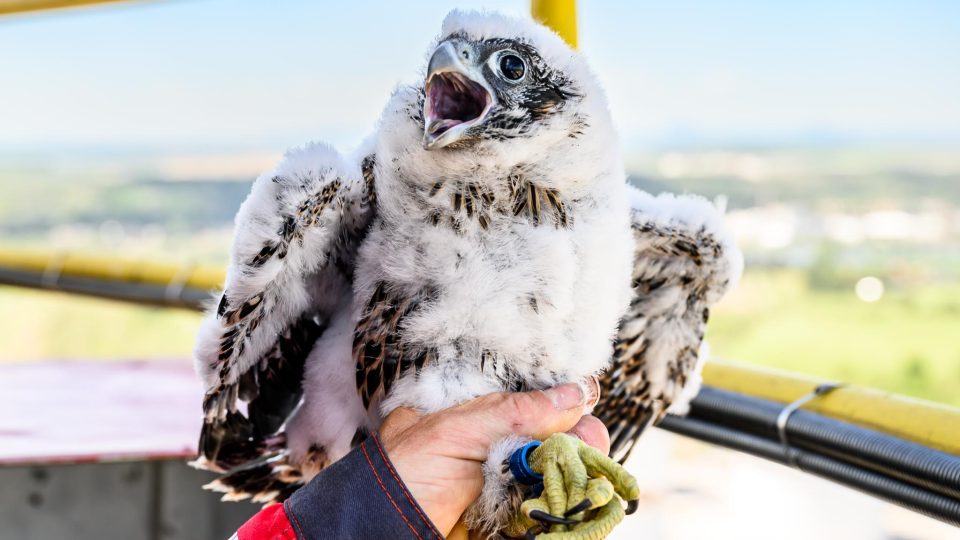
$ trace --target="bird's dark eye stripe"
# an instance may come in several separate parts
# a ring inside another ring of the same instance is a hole
[[[500,71],[507,79],[516,81],[520,79],[524,76],[525,66],[522,60],[518,56],[511,54],[505,54],[500,59]]]

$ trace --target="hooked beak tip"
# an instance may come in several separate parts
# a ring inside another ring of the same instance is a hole
[[[493,104],[494,100],[492,91],[474,66],[464,64],[456,47],[450,42],[445,42],[436,49],[429,61],[425,85],[425,98],[423,108],[424,131],[423,144],[425,149],[441,148],[461,139],[470,128],[480,123],[485,119]],[[469,58],[469,51],[464,50],[464,58]]]

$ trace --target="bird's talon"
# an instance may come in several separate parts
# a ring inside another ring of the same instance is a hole
[[[579,523],[579,521],[556,516],[550,514],[540,510],[533,510],[528,514],[529,517],[542,523],[548,523],[552,525],[574,525]]]
[[[588,497],[582,501],[568,510],[564,515],[566,517],[577,514],[586,510],[590,509],[593,505],[592,501]]]
[[[628,515],[630,515],[637,511],[639,504],[639,499],[635,499],[627,501],[627,507],[625,513]]]

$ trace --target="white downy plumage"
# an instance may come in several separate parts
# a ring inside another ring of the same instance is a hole
[[[433,46],[426,80],[396,89],[374,134],[353,157],[343,157],[327,145],[315,144],[290,152],[276,169],[259,177],[237,216],[231,264],[220,305],[203,322],[196,348],[196,365],[207,390],[198,466],[228,473],[212,485],[232,498],[276,499],[285,497],[329,463],[343,456],[393,409],[404,404],[429,413],[489,392],[547,387],[601,373],[605,388],[597,413],[610,427],[615,453],[624,454],[646,424],[679,399],[685,383],[695,379],[707,308],[738,278],[742,261],[715,208],[701,199],[648,196],[627,186],[605,96],[582,56],[547,29],[530,21],[491,14],[452,12]],[[483,495],[468,514],[468,525],[493,533],[517,506],[503,503],[512,480],[501,472],[501,461],[522,441],[510,439],[490,452]],[[522,78],[512,81],[501,71],[505,54],[523,59]],[[435,128],[458,123],[456,138]]]

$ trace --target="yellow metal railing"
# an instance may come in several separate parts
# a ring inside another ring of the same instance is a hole
[[[576,0],[531,0],[531,14],[534,19],[551,28],[556,32],[573,47],[577,47],[578,41],[576,11]]]
[[[855,386],[843,386],[805,404],[802,409],[886,433],[936,449],[960,456],[960,410],[949,406]],[[752,366],[722,362],[710,362],[704,367],[703,378],[705,384],[725,390],[785,404],[791,403],[813,391],[822,381],[792,373]]]
[[[218,265],[194,265],[122,258],[71,252],[7,249],[0,248],[0,284],[59,291],[122,300],[136,303],[200,309],[207,304],[212,292],[221,287],[225,276],[223,268]]]
[[[222,267],[214,265],[188,265],[86,254],[38,250],[18,250],[0,249],[0,269],[17,270],[42,276],[50,283],[61,277],[74,277],[108,281],[120,283],[145,284],[164,286],[174,283],[178,283],[185,287],[208,290],[213,290],[222,286],[225,274]]]
[[[0,0],[0,15],[24,13],[45,10],[80,7],[98,4],[125,2],[129,0]]]

